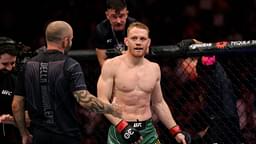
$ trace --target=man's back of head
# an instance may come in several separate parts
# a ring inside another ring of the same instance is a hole
[[[49,23],[46,29],[45,36],[46,34],[46,41],[53,42],[59,41],[63,39],[65,36],[69,36],[74,33],[73,32],[71,27],[67,22],[63,21],[54,21],[50,23]]]
[[[64,21],[52,21],[54,22],[50,22],[47,27],[45,32],[47,47],[47,49],[57,49],[62,51],[65,50],[69,50],[69,49],[72,45],[73,34],[73,30],[71,26],[71,25]]]

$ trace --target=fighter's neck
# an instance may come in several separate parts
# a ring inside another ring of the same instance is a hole
[[[139,66],[144,64],[144,57],[135,57],[128,54],[126,58],[125,58],[127,62],[130,66]]]

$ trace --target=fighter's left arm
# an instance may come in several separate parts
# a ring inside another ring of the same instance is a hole
[[[168,129],[170,133],[174,138],[175,136],[176,141],[183,144],[186,144],[186,142],[184,134],[182,134],[182,130],[181,129],[177,124],[174,119],[170,110],[165,100],[164,99],[162,92],[160,83],[161,75],[160,69],[159,65],[157,65],[156,70],[158,77],[157,82],[153,90],[152,95],[152,108],[159,119]]]
[[[158,76],[158,78],[155,86],[152,93],[152,108],[159,119],[168,129],[175,126],[176,124],[176,123],[173,118],[172,114],[165,100],[164,99],[161,88],[160,81],[161,77],[160,68],[157,64],[156,68],[156,72]]]

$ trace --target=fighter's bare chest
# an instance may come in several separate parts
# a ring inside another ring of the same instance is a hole
[[[121,73],[116,76],[115,81],[116,86],[120,89],[127,91],[135,90],[150,91],[152,90],[156,82],[156,77],[152,76],[150,72],[146,71],[138,71],[127,70],[129,71],[124,71],[121,75]]]

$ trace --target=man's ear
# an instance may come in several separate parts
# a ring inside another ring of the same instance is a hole
[[[147,43],[148,49],[150,47],[151,43],[151,39],[149,37],[148,41],[148,45]]]
[[[128,40],[126,36],[124,39],[124,43],[127,47],[128,45]]]
[[[70,40],[66,37],[64,37],[64,39],[61,44],[62,44],[62,47],[65,48],[68,46],[69,42],[67,41]]]
[[[109,11],[105,11],[105,15],[107,19],[109,19],[108,12]]]

